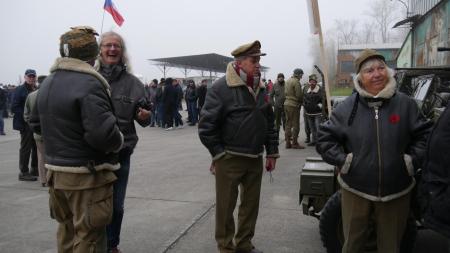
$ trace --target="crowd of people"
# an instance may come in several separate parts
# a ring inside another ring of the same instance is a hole
[[[278,74],[275,83],[261,79],[260,59],[267,54],[261,52],[261,42],[255,41],[238,47],[230,53],[235,59],[228,64],[225,75],[208,88],[206,79],[197,84],[189,79],[184,90],[179,80],[171,78],[155,79],[145,85],[131,73],[126,44],[122,36],[115,32],[102,33],[97,43],[96,30],[86,26],[72,27],[60,37],[60,55],[51,68],[49,76],[38,76],[34,69],[26,69],[24,76],[24,83],[14,89],[10,87],[0,89],[0,111],[6,116],[13,114],[13,129],[20,131],[19,170],[19,181],[37,181],[49,189],[50,216],[59,223],[57,238],[58,252],[104,252],[119,253],[120,235],[132,155],[138,141],[135,122],[144,127],[160,127],[167,131],[182,127],[187,123],[191,126],[198,126],[198,136],[211,155],[210,171],[215,176],[216,198],[216,218],[215,237],[220,253],[261,253],[252,242],[258,215],[263,170],[274,172],[279,155],[280,129],[284,129],[285,149],[304,149],[299,140],[301,112],[303,108],[306,143],[315,147],[325,160],[339,169],[338,181],[341,185],[343,226],[345,241],[342,252],[361,252],[372,216],[376,225],[378,249],[382,252],[398,252],[409,211],[411,192],[415,184],[414,175],[425,159],[426,143],[432,124],[422,116],[413,100],[396,92],[393,71],[387,67],[384,57],[373,50],[365,50],[356,60],[355,91],[328,117],[324,90],[315,74],[309,74],[307,83],[301,84],[304,71],[297,67],[286,81],[283,73]],[[233,215],[239,192],[241,193],[236,227]],[[183,99],[186,103],[187,119],[184,123],[180,113]],[[0,120],[0,134],[4,135],[3,120]],[[434,170],[439,166],[428,161]],[[430,213],[430,221],[437,217]]]

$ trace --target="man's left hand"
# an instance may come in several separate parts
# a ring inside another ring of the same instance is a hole
[[[138,120],[143,121],[148,120],[151,114],[152,113],[148,110],[144,109],[140,107],[139,107],[137,115]]]
[[[266,166],[265,164],[266,171],[271,172],[274,170],[275,170],[276,162],[276,158],[271,157],[267,157],[266,160]]]

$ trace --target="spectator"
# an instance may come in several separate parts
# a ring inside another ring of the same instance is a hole
[[[198,118],[197,98],[198,99],[196,88],[194,81],[191,80],[188,85],[187,89],[186,90],[186,94],[185,98],[187,102],[188,107],[188,111],[190,115],[191,120],[189,124],[190,126],[194,126],[197,124]]]
[[[300,111],[303,100],[303,93],[301,88],[300,81],[303,75],[303,69],[295,69],[292,78],[288,79],[285,85],[285,98],[284,107],[286,120],[285,133],[286,149],[302,149],[305,147],[298,143],[298,139],[300,122]]]
[[[313,74],[309,76],[309,88],[304,91],[304,97],[303,101],[304,111],[305,116],[312,133],[313,139],[312,137],[312,142],[308,143],[308,146],[315,146],[317,139],[317,132],[320,124],[322,120],[324,110],[326,106],[326,102],[325,93],[322,87],[317,84],[317,75]]]
[[[198,111],[200,112],[203,107],[204,104],[207,91],[207,80],[203,79],[201,82],[200,86],[197,88],[198,102]]]

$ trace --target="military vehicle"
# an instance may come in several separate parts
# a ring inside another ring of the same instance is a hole
[[[337,183],[337,169],[333,166],[326,163],[319,157],[311,157],[306,159],[304,166],[300,174],[299,204],[302,206],[302,211],[304,215],[312,216],[319,219],[319,229],[322,242],[328,253],[340,253],[344,239],[342,228],[341,209],[341,200],[338,181]],[[396,77],[398,85],[398,90],[414,98],[425,116],[435,121],[443,111],[449,101],[450,95],[450,68],[417,68],[411,69],[404,68],[396,70]],[[403,237],[401,249],[401,253],[412,252],[417,234],[417,229],[422,228],[421,221],[421,209],[422,197],[416,187],[413,191],[413,197],[411,203],[411,210],[406,230]],[[376,236],[375,229],[371,229],[369,237],[365,247],[366,251],[371,252],[376,251]],[[418,185],[420,186],[421,171],[419,170],[415,176]]]

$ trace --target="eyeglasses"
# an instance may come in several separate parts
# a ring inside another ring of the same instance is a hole
[[[122,49],[122,46],[118,44],[107,43],[109,44],[100,45],[103,47],[110,49],[114,48],[113,47],[117,49]]]

